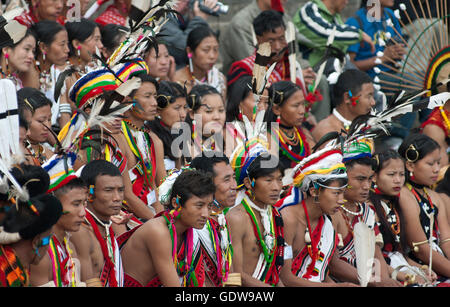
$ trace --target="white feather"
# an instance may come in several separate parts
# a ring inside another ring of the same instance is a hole
[[[372,267],[374,262],[375,248],[375,235],[373,230],[369,228],[366,224],[362,222],[358,222],[354,227],[353,234],[354,232],[354,245],[356,257],[356,262],[358,278],[361,286],[366,287],[370,280],[372,273]]]

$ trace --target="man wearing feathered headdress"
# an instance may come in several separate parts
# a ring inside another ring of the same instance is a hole
[[[292,173],[293,185],[288,195],[277,203],[285,223],[285,265],[281,272],[281,277],[284,284],[288,286],[303,286],[307,285],[320,286],[354,286],[354,283],[336,283],[330,278],[329,273],[341,280],[349,280],[347,273],[350,266],[338,258],[336,251],[339,240],[329,216],[336,214],[343,203],[343,196],[347,183],[347,175],[345,166],[342,162],[342,151],[335,146],[329,145],[306,158],[297,165]]]

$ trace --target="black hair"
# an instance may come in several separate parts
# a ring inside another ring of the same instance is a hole
[[[99,25],[93,21],[83,18],[79,21],[70,22],[64,23],[68,33],[69,43],[69,50],[70,48],[69,56],[76,56],[76,51],[72,44],[75,39],[81,42],[83,42],[91,36],[94,32],[96,28],[99,28]]]
[[[105,160],[93,160],[84,166],[84,168],[82,169],[80,178],[83,180],[87,187],[94,185],[95,187],[97,177],[106,175],[114,177],[122,177],[121,173],[118,167],[111,163]]]
[[[53,193],[55,196],[59,198],[62,195],[72,190],[73,189],[77,189],[86,188],[86,184],[83,179],[77,177],[72,179],[68,182],[58,189],[54,190]]]
[[[261,177],[269,176],[278,170],[283,174],[283,169],[282,165],[280,161],[276,156],[269,154],[261,154],[252,161],[246,170],[247,175],[250,180],[257,179]],[[263,165],[269,162],[267,161],[276,161],[276,164],[270,167]]]
[[[252,82],[252,77],[245,75],[238,79],[230,86],[228,90],[226,110],[226,121],[231,122],[238,119],[239,115],[239,107],[241,103],[248,95],[252,90],[249,86]]]
[[[394,249],[403,252],[407,247],[402,245],[402,242],[406,242],[405,239],[404,223],[401,222],[403,219],[403,214],[400,206],[398,202],[398,198],[380,194],[371,189],[369,196],[369,201],[373,204],[380,223],[380,230],[383,237],[384,244],[392,244]],[[399,216],[400,221],[400,242],[396,242],[395,236],[392,232],[390,223],[386,220],[386,213],[381,202],[382,201],[389,201],[392,206],[396,211]],[[397,159],[404,161],[400,154],[394,150],[388,149],[373,156],[374,165],[374,170],[377,174],[386,166],[387,162]]]
[[[289,81],[280,81],[271,85],[268,90],[269,92],[269,105],[267,111],[265,115],[265,120],[267,123],[276,122],[277,116],[273,112],[272,107],[275,105],[279,106],[283,106],[286,101],[295,93],[301,90],[300,86]]]
[[[445,173],[444,177],[438,184],[435,190],[435,191],[439,193],[443,193],[450,197],[450,167],[448,167]]]
[[[23,106],[26,105],[26,108],[30,109],[33,115],[36,110],[40,108],[48,105],[48,106],[52,107],[52,101],[47,98],[44,93],[43,93],[37,89],[29,87],[24,87],[17,92],[17,97],[19,105]]]
[[[55,38],[56,34],[57,34],[62,31],[66,31],[66,28],[59,23],[55,21],[49,20],[43,20],[38,22],[32,26],[33,31],[35,32],[37,37],[38,43],[41,42],[48,46],[52,44]],[[39,50],[39,48],[36,49]]]
[[[385,166],[388,161],[398,159],[404,161],[404,160],[397,151],[396,151],[392,149],[388,149],[384,151],[379,153],[375,153],[372,158],[373,162],[373,170],[377,173],[381,171]]]
[[[345,164],[347,170],[351,169],[356,165],[362,165],[371,167],[372,170],[374,167],[374,160],[370,157],[361,157],[363,158],[351,159],[343,163]]]
[[[111,53],[116,49],[121,42],[119,40],[122,35],[126,35],[126,33],[130,30],[126,27],[121,25],[115,24],[106,24],[100,28],[102,43],[106,50]]]
[[[175,102],[177,98],[186,98],[187,93],[186,92],[184,88],[179,84],[175,82],[167,81],[161,81],[159,84],[157,101],[158,103],[158,107],[162,109],[166,107],[170,104]]]
[[[217,35],[208,25],[204,25],[202,26],[197,27],[190,32],[189,33],[187,37],[186,46],[190,48],[192,51],[196,51],[195,50],[205,38],[213,36],[214,37],[218,40]]]
[[[373,80],[366,72],[354,69],[350,69],[343,72],[339,77],[336,83],[333,87],[332,93],[333,103],[334,107],[338,106],[342,104],[344,99],[344,94],[351,91],[352,95],[356,96],[361,90],[363,85],[368,83],[372,84]]]
[[[214,166],[219,163],[223,162],[229,165],[229,159],[225,156],[215,156],[209,157],[202,155],[203,156],[198,156],[193,159],[190,164],[190,167],[203,172],[211,174],[213,178],[218,175],[214,172]]]
[[[402,144],[398,147],[398,152],[402,158],[403,158],[407,161],[410,161],[414,163],[421,160],[429,154],[437,149],[440,149],[440,145],[436,141],[430,137],[424,134],[420,133],[411,133],[403,140]],[[406,180],[409,181],[409,172],[406,172]]]
[[[60,201],[55,196],[48,194],[43,194],[30,199],[30,203],[34,205],[39,214],[34,213],[27,202],[19,202],[19,206],[12,205],[10,209],[7,212],[2,222],[5,232],[14,233],[18,232],[23,240],[30,240],[50,229],[58,220],[62,214],[62,206]]]
[[[186,102],[189,108],[195,113],[201,107],[202,103],[203,97],[207,95],[215,95],[213,94],[219,95],[223,100],[222,96],[215,87],[212,86],[207,84],[201,84],[193,86],[186,99]],[[192,129],[192,123],[193,119],[188,115],[187,117],[186,115],[186,121]]]
[[[286,26],[283,20],[283,16],[280,12],[273,10],[267,10],[261,12],[253,21],[253,25],[256,36],[262,36],[268,32],[276,32],[274,31],[282,26],[286,30]]]
[[[179,197],[180,204],[183,206],[192,196],[203,197],[214,194],[216,189],[212,179],[210,175],[206,174],[202,171],[194,170],[185,170],[177,177],[174,183],[171,191],[170,200],[168,204],[169,210],[173,209],[172,203],[172,199]]]

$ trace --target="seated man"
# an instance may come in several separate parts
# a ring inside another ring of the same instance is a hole
[[[299,41],[303,54],[308,60],[312,67],[317,65],[325,53],[327,42],[332,32],[334,27],[336,27],[335,38],[332,46],[340,50],[345,53],[348,47],[356,43],[366,42],[371,46],[372,52],[376,49],[370,37],[363,31],[352,26],[344,24],[340,14],[347,4],[346,0],[310,0],[299,9],[294,16],[293,20],[299,32],[305,37],[305,41]]]
[[[167,203],[169,210],[165,211],[156,217],[133,229],[120,237],[121,243],[121,252],[124,263],[125,277],[125,287],[159,287],[202,286],[204,277],[202,255],[198,236],[194,229],[202,229],[207,222],[211,212],[215,187],[210,177],[202,172],[189,169],[174,172],[160,186],[160,197],[162,202]]]
[[[253,26],[255,31],[258,46],[266,42],[270,42],[271,50],[271,56],[266,67],[270,67],[273,63],[277,63],[268,80],[267,86],[279,81],[291,81],[290,70],[290,64],[296,65],[296,84],[302,87],[308,102],[312,103],[314,99],[318,99],[315,96],[310,99],[306,92],[309,86],[313,83],[316,76],[311,68],[300,70],[300,65],[296,60],[292,64],[289,58],[288,44],[286,40],[286,26],[283,20],[283,16],[279,12],[272,10],[267,10],[260,13],[253,21]],[[255,49],[254,54],[239,61],[233,63],[228,73],[227,78],[228,86],[231,86],[237,80],[244,75],[248,75],[252,76],[257,54]],[[302,74],[305,83],[304,87],[301,80]],[[327,106],[320,107],[327,109]],[[307,108],[309,111],[309,104]]]
[[[232,272],[232,258],[233,250],[227,221],[225,216],[229,209],[234,206],[236,198],[236,190],[237,186],[233,170],[227,157],[212,157],[200,156],[193,159],[190,166],[195,169],[204,171],[206,173],[211,173],[216,190],[214,197],[214,205],[212,209],[212,213],[207,223],[203,229],[197,231],[200,239],[205,267],[206,278],[205,285],[210,286],[221,287],[227,283],[230,272]],[[218,238],[218,242],[214,241]],[[221,263],[217,262],[221,259]]]
[[[355,233],[358,229],[354,226],[359,222],[366,224],[374,233],[376,237],[375,242],[375,252],[372,256],[376,261],[373,271],[377,279],[369,281],[369,285],[400,286],[400,283],[390,277],[389,267],[384,258],[381,249],[383,245],[383,239],[377,224],[378,220],[373,205],[368,202],[369,192],[372,185],[374,174],[372,167],[373,163],[372,158],[372,140],[367,141],[359,141],[344,145],[344,158],[343,160],[347,170],[348,180],[348,185],[344,195],[346,201],[340,208],[341,210],[333,217],[333,222],[337,231],[341,235],[342,241],[342,246],[338,248],[338,254],[341,259],[356,267],[357,265],[357,258],[361,256],[357,254],[355,246]]]
[[[279,276],[283,261],[284,240],[283,235],[283,222],[278,211],[273,205],[278,201],[282,187],[282,173],[280,164],[277,158],[269,154],[266,147],[260,144],[249,145],[250,141],[246,145],[253,146],[248,151],[243,148],[237,150],[231,159],[238,185],[243,186],[238,194],[237,205],[230,210],[227,215],[233,244],[233,267],[234,271],[241,274],[242,286],[251,287],[283,286]]]
[[[119,214],[124,196],[124,183],[119,169],[110,162],[103,160],[94,160],[86,165],[81,172],[81,178],[89,189],[85,220],[78,232],[73,233],[71,239],[76,248],[77,254],[81,264],[81,280],[85,280],[88,285],[103,287],[123,287],[123,276],[122,263],[118,246],[114,233],[111,227],[112,222],[110,217]]]
[[[250,3],[240,10],[233,17],[220,36],[220,52],[223,65],[222,72],[227,73],[234,62],[239,61],[253,54],[255,50],[256,39],[252,23],[255,18],[263,11],[274,9],[276,11],[276,5],[273,0],[251,0]],[[285,24],[290,17],[284,13],[283,17]],[[287,2],[286,0],[280,2]]]
[[[367,73],[357,70],[347,70],[340,75],[338,80],[333,89],[333,100],[335,107],[332,112],[327,118],[320,121],[312,131],[312,135],[316,142],[317,142],[326,134],[333,131],[341,132],[342,130],[347,131],[355,118],[361,115],[369,114],[375,105],[374,94],[374,88],[372,80]]]
[[[74,245],[69,240],[69,236],[79,230],[86,214],[85,207],[87,199],[87,190],[84,182],[73,174],[58,176],[57,173],[48,171],[52,176],[52,182],[54,179],[62,184],[49,189],[60,201],[63,209],[62,215],[53,228],[54,235],[50,241],[49,247],[42,260],[36,265],[32,265],[30,271],[30,281],[33,286],[72,287],[80,286],[80,277],[76,267],[77,262],[73,261],[76,257]],[[53,170],[62,170],[59,168],[53,168]]]

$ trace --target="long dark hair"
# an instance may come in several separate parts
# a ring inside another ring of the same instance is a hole
[[[231,122],[239,118],[239,107],[241,103],[248,95],[252,91],[248,84],[251,84],[252,78],[251,76],[242,76],[232,84],[229,88],[228,92],[228,96],[226,108],[226,121]]]
[[[69,56],[76,56],[76,51],[71,42],[76,39],[81,42],[83,42],[91,36],[94,32],[96,28],[100,29],[98,24],[93,21],[83,18],[79,22],[73,21],[75,22],[67,22],[65,25],[68,33],[69,43],[69,50],[70,48]]]
[[[384,245],[391,244],[394,251],[397,250],[404,253],[408,247],[405,244],[406,240],[405,235],[405,227],[403,222],[404,220],[398,198],[377,193],[372,188],[369,195],[369,201],[373,204],[380,223],[380,230],[383,237]],[[378,153],[373,156],[373,169],[377,174],[386,166],[389,161],[398,159],[404,161],[400,155],[395,151],[391,149],[386,150],[386,151]],[[391,229],[391,225],[387,220],[385,211],[381,203],[382,200],[387,201],[391,204],[393,209],[397,212],[400,222],[400,242],[396,242],[395,237]]]
[[[446,171],[443,179],[441,180],[436,188],[436,192],[441,193],[443,193],[450,197],[450,167],[448,167]]]
[[[183,87],[179,84],[175,82],[165,81],[161,81],[159,85],[157,102],[158,104],[158,108],[162,109],[166,107],[170,104],[175,102],[179,98],[186,98],[186,93]],[[170,127],[167,127],[162,124],[160,119],[158,118],[145,124],[160,138],[163,143],[164,151],[164,155],[170,159],[175,161],[177,159],[173,153],[171,148],[173,140],[178,137],[180,133],[176,134],[172,134]]]

